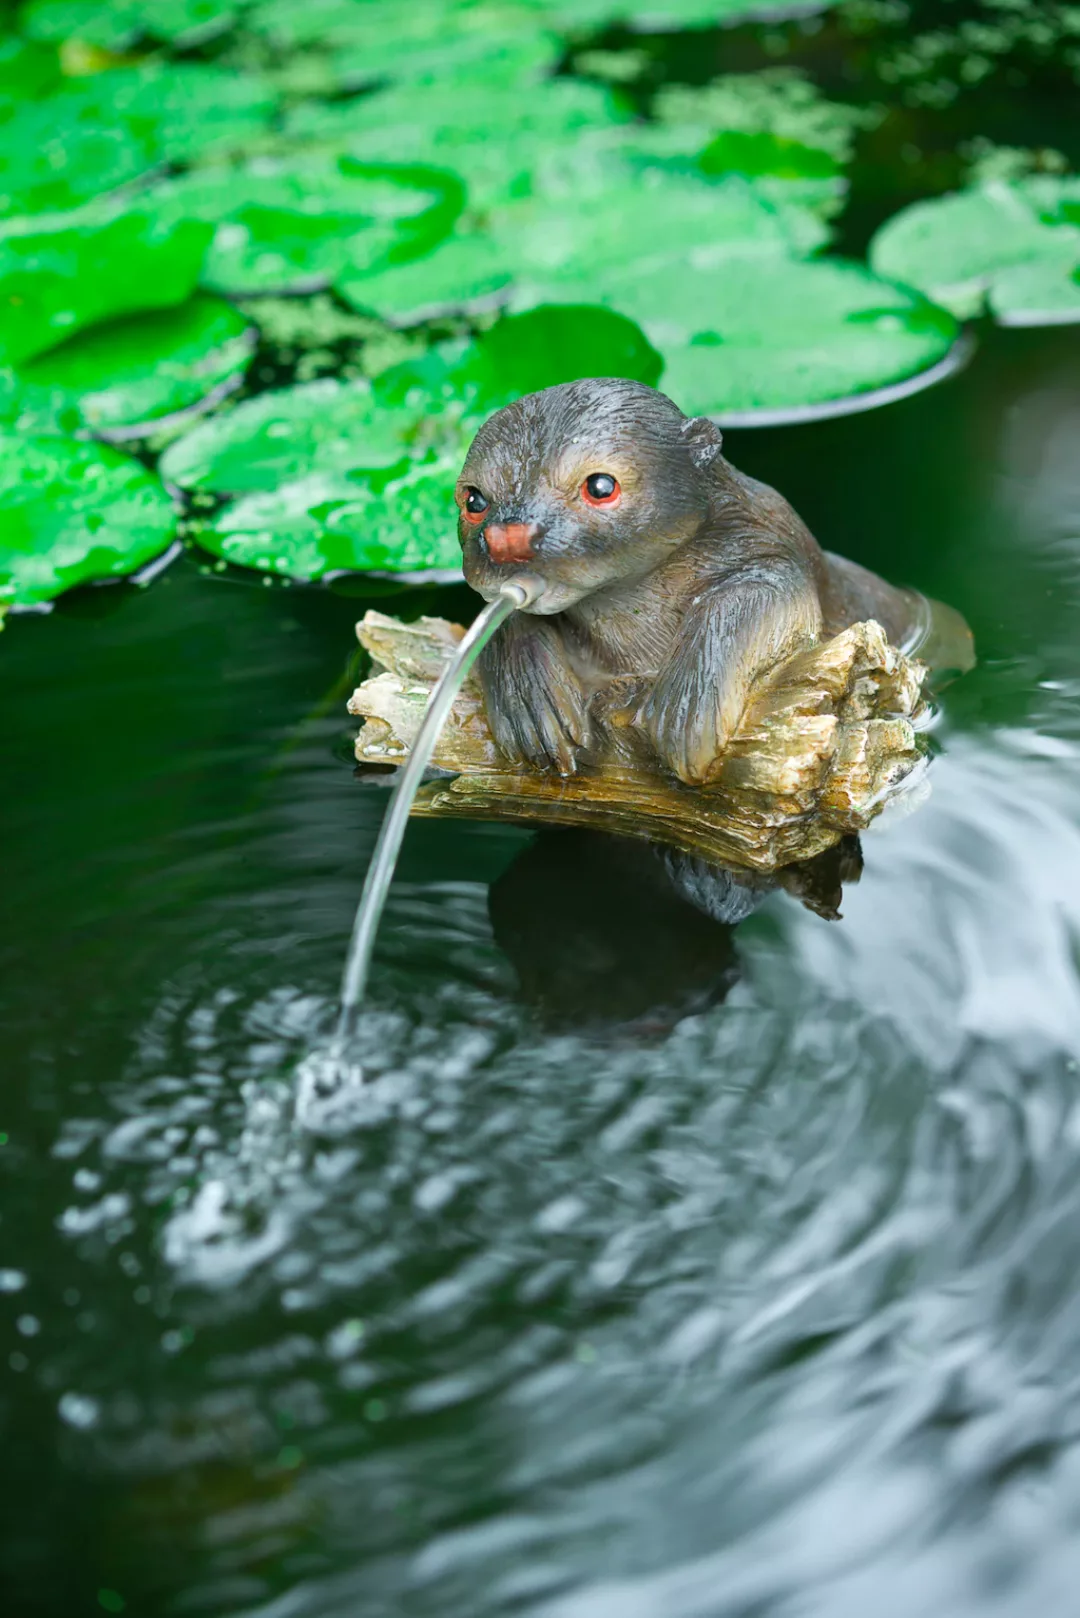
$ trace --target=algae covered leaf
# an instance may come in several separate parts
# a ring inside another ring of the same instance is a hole
[[[398,573],[457,570],[460,564],[453,493],[460,462],[456,459],[420,465],[377,487],[353,482],[338,474],[314,474],[277,489],[240,498],[197,532],[198,544],[227,561],[307,581],[345,571],[376,571]]]
[[[201,424],[165,451],[160,468],[166,481],[186,489],[231,494],[272,490],[310,475],[331,474],[356,478],[405,466],[411,458],[409,440],[417,425],[416,412],[381,408],[368,382],[325,379],[248,399],[227,414]]]
[[[914,204],[883,224],[870,245],[870,263],[879,273],[916,287],[963,319],[988,310],[1003,324],[1026,326],[1080,320],[1080,176],[1033,176],[1016,180],[993,180],[960,192]]]
[[[132,211],[109,218],[62,216],[0,228],[0,363],[18,364],[61,344],[86,327],[117,315],[183,303],[194,289],[212,232],[208,227],[193,220],[160,221],[147,213]]]
[[[0,418],[30,432],[90,430],[105,437],[130,437],[166,417],[190,409],[244,373],[253,352],[255,332],[232,305],[210,294],[200,293],[179,306],[107,322],[0,376]]]
[[[699,268],[690,263],[661,263],[650,273],[611,273],[602,283],[604,302],[635,319],[664,360],[664,388],[688,414],[796,416],[806,408],[838,403],[926,374],[946,359],[959,333],[955,318],[913,292],[878,278],[858,263],[834,259],[801,262],[779,257],[737,259]]]
[[[21,12],[21,25],[31,39],[63,43],[71,39],[107,52],[120,53],[151,39],[186,48],[201,44],[230,27],[237,19],[241,5],[222,0],[106,0],[30,0]]]
[[[135,461],[106,446],[62,437],[36,437],[0,431],[0,603],[29,604],[47,601],[72,586],[92,580],[123,577],[139,568],[166,548],[176,523],[172,503],[156,477]]]
[[[149,199],[162,220],[199,219],[216,227],[203,274],[203,285],[228,295],[311,289],[327,285],[347,269],[371,270],[427,252],[451,230],[464,202],[464,189],[456,175],[430,166],[364,162],[346,155],[320,153],[301,157],[262,157],[242,163],[206,165],[154,188]]]
[[[63,211],[147,175],[164,163],[182,162],[236,146],[267,128],[278,98],[266,80],[259,76],[196,63],[146,63],[64,81],[51,94],[18,102],[4,125],[0,153],[0,218]]]

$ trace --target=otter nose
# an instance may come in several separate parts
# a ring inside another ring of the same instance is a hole
[[[494,563],[529,561],[533,556],[532,546],[539,533],[539,525],[534,522],[489,523],[484,530],[484,537],[489,556]]]

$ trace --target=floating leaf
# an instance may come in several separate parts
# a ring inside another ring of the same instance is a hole
[[[200,545],[228,561],[309,581],[333,572],[367,570],[405,572],[460,568],[453,494],[460,463],[457,459],[414,469],[378,490],[354,484],[336,474],[316,474],[267,493],[254,494],[235,502],[196,535]]]
[[[678,260],[643,274],[633,271],[607,276],[599,289],[604,303],[634,318],[664,358],[664,387],[689,414],[799,411],[802,407],[846,399],[917,375],[943,360],[958,334],[955,319],[916,294],[875,277],[860,264],[836,260],[801,262],[773,257],[730,259],[711,267],[698,268]]]
[[[369,270],[404,260],[428,250],[450,232],[464,202],[464,190],[456,175],[423,165],[368,163],[346,156],[321,155],[299,159],[262,158],[242,164],[206,166],[155,188],[150,198],[162,219],[197,218],[217,226],[203,275],[204,284],[222,292],[236,294],[310,289],[327,284],[345,270]]]
[[[586,377],[617,376],[655,386],[663,369],[663,360],[636,325],[624,316],[598,306],[555,305],[505,317],[469,347],[453,373],[461,386],[472,394],[472,412],[488,412],[521,395]]]
[[[74,585],[90,580],[126,576],[166,548],[176,522],[172,504],[158,480],[138,463],[103,445],[64,438],[36,437],[0,432],[0,598],[24,605],[48,600]]]
[[[309,474],[362,478],[373,473],[384,473],[406,464],[410,457],[409,438],[417,432],[417,412],[389,410],[377,400],[367,381],[347,382],[325,379],[249,399],[224,416],[204,422],[165,451],[160,468],[164,480],[179,487],[227,493],[271,490]]]
[[[419,89],[413,84],[397,85],[342,104],[299,106],[286,121],[287,136],[331,141],[369,160],[429,162],[433,154],[465,180],[471,206],[480,210],[535,191],[535,172],[561,150],[571,159],[585,133],[628,124],[629,116],[609,90],[569,79],[512,83],[497,74],[479,89],[475,78],[437,82]]]
[[[75,215],[42,221],[42,227],[0,231],[0,363],[18,364],[61,343],[88,326],[121,313],[172,306],[187,300],[195,285],[212,232],[207,226],[188,220],[162,221],[134,211],[108,219],[74,221]]]
[[[217,0],[90,0],[32,0],[21,12],[20,24],[30,38],[61,43],[74,40],[111,52],[123,52],[149,38],[188,48],[228,29],[237,20],[238,6]]]
[[[516,274],[517,254],[512,244],[505,245],[488,230],[463,230],[448,237],[428,255],[405,264],[392,265],[376,273],[359,273],[351,266],[336,280],[336,290],[356,309],[372,309],[389,322],[410,325],[451,310],[472,311],[498,301],[500,294],[508,295]]]
[[[887,221],[871,242],[870,261],[877,272],[916,287],[962,318],[979,314],[987,305],[1003,324],[1038,324],[1077,319],[1077,297],[1072,271],[1080,266],[1080,178],[1038,176],[1011,182],[993,181],[962,192],[912,205]]]
[[[0,36],[0,117],[7,118],[16,102],[39,97],[56,87],[60,80],[60,65],[56,50],[44,45],[12,35]]]
[[[653,117],[664,131],[678,138],[684,152],[699,152],[711,141],[729,133],[749,135],[769,134],[782,143],[794,142],[829,155],[841,170],[852,158],[855,131],[878,123],[881,114],[827,99],[814,83],[796,69],[784,66],[753,73],[724,75],[701,87],[670,85],[660,89],[653,103]]]
[[[989,291],[990,308],[1001,325],[1018,327],[1077,323],[1080,319],[1080,252],[1072,250],[1055,259],[1048,256],[1038,261],[1013,266],[998,272]]]
[[[253,351],[254,333],[243,316],[229,303],[207,294],[199,294],[177,308],[121,319],[92,329],[8,374],[6,398],[0,372],[0,417],[13,421],[24,431],[73,431],[83,426],[101,434],[130,436],[132,431],[193,406],[245,369]]]
[[[769,177],[784,180],[831,180],[839,174],[840,166],[836,158],[826,150],[767,131],[754,132],[731,130],[718,134],[701,153],[699,163],[703,172],[716,175],[739,174],[748,178]]]
[[[552,70],[558,62],[561,42],[545,28],[543,13],[522,6],[487,0],[467,5],[448,5],[445,0],[413,0],[405,7],[397,0],[320,0],[317,4],[300,5],[294,0],[266,0],[254,10],[252,24],[280,52],[309,47],[328,54],[337,84],[356,87],[387,78],[412,83],[485,70],[502,80],[530,70]]]
[[[461,230],[429,255],[407,266],[374,272],[350,270],[337,278],[336,288],[354,307],[371,310],[405,325],[437,310],[469,306],[512,288],[516,306],[545,300],[545,290],[554,280],[567,287],[567,301],[593,302],[593,288],[607,269],[635,266],[644,273],[655,261],[682,258],[696,263],[809,252],[821,245],[826,233],[820,221],[801,208],[779,208],[766,202],[749,183],[736,177],[713,185],[691,178],[635,174],[626,166],[602,164],[574,189],[494,208],[472,233]]]
[[[20,102],[5,125],[0,151],[0,216],[64,211],[146,174],[164,162],[180,162],[233,145],[266,128],[277,101],[266,82],[256,76],[197,64],[146,64],[68,81],[45,98]]]
[[[774,68],[759,73],[724,76],[703,87],[667,87],[659,92],[653,106],[654,121],[636,134],[635,146],[655,163],[669,171],[692,170],[714,176],[737,174],[753,180],[760,197],[778,206],[799,205],[827,218],[838,211],[846,191],[845,169],[852,157],[855,130],[877,123],[879,113],[830,101],[796,69]]]

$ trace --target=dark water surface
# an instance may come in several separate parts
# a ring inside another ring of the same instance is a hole
[[[1080,712],[1080,334],[1067,331],[989,336],[971,370],[938,391],[860,419],[728,439],[736,463],[782,486],[827,544],[961,607],[975,627],[983,663],[945,696],[928,802],[864,838],[865,874],[831,924],[777,895],[733,934],[613,880],[608,890],[577,844],[536,844],[510,829],[419,823],[412,829],[381,942],[363,1035],[372,1085],[328,1104],[296,1093],[294,1065],[329,1028],[353,908],[386,796],[381,784],[353,779],[343,702],[356,671],[352,625],[367,602],[204,574],[186,557],[150,588],[84,592],[4,633],[1,1214],[5,1614],[101,1612],[363,1618],[765,1618],[1074,1614],[1080,1566]],[[650,984],[677,982],[685,958],[688,987],[706,988],[689,1016],[649,1003]],[[410,610],[469,611],[461,590],[407,597]]]

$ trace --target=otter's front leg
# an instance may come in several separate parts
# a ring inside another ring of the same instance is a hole
[[[578,752],[588,746],[590,738],[586,696],[570,662],[561,629],[555,620],[518,613],[503,625],[481,655],[477,665],[489,723],[498,747],[508,758],[567,775],[575,772]]]
[[[776,570],[747,569],[730,573],[708,585],[696,596],[684,620],[672,658],[660,672],[643,707],[640,717],[662,763],[687,785],[706,783],[721,752],[737,729],[755,685],[769,670],[818,638],[822,613],[814,585],[799,571],[777,575]]]

